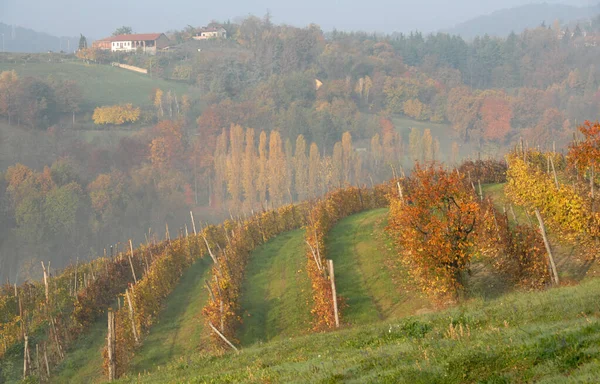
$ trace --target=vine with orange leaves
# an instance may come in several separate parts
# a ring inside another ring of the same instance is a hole
[[[333,226],[341,219],[364,210],[385,207],[389,205],[389,200],[387,196],[392,188],[391,185],[381,185],[371,189],[351,187],[335,190],[316,202],[308,214],[305,237],[306,243],[307,271],[310,278],[313,291],[313,307],[311,311],[314,317],[314,323],[313,330],[318,331],[335,327],[335,316],[333,306],[333,296],[330,278],[326,266],[327,253],[326,242],[327,235]],[[338,296],[338,307],[343,308],[343,297]]]
[[[222,226],[208,226],[202,230],[200,234],[187,236],[165,241],[163,251],[155,255],[154,261],[144,276],[135,283],[130,282],[126,293],[120,295],[119,300],[123,302],[123,306],[115,313],[116,365],[116,373],[117,377],[125,373],[133,356],[154,323],[166,299],[176,286],[184,272],[188,267],[200,258],[206,255],[207,249],[206,242],[211,247],[225,247],[226,240],[225,229],[230,222],[226,221]],[[105,346],[103,353],[105,374],[108,370],[108,352]],[[129,299],[131,303],[131,309],[129,305]]]
[[[209,284],[210,298],[202,311],[207,326],[205,331],[209,332],[213,347],[218,350],[223,350],[229,348],[226,342],[212,330],[212,326],[232,343],[236,343],[235,334],[241,322],[240,309],[240,294],[247,264],[253,250],[279,234],[299,228],[304,224],[307,213],[306,204],[283,206],[277,209],[257,214],[242,222],[232,222],[225,226],[228,240],[226,245],[215,256],[216,262],[212,268],[212,279]]]
[[[401,182],[402,196],[394,197],[391,202],[388,231],[396,241],[401,253],[400,258],[423,291],[432,299],[440,304],[456,301],[464,290],[472,258],[479,255],[489,260],[496,271],[520,286],[539,288],[545,286],[548,280],[547,265],[540,235],[531,227],[518,226],[512,229],[505,214],[501,215],[489,199],[481,201],[463,174],[455,171],[447,171],[436,165],[425,167],[417,165],[411,176]]]
[[[44,282],[27,283],[12,287],[5,285],[0,296],[0,311],[3,315],[0,321],[0,339],[4,348],[0,352],[0,357],[8,349],[22,341],[25,334],[29,335],[30,345],[42,344],[46,351],[49,369],[62,362],[66,351],[77,339],[108,307],[119,293],[125,290],[128,284],[133,281],[132,265],[138,277],[142,277],[152,261],[151,254],[160,252],[164,244],[142,246],[135,250],[131,258],[122,253],[114,257],[104,257],[85,263],[70,266],[55,276],[49,275],[48,280],[49,293],[47,302]],[[31,374],[41,379],[45,372],[32,370]],[[75,290],[75,280],[77,280],[77,289]]]

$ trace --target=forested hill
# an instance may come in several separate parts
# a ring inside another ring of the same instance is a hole
[[[59,37],[25,28],[0,23],[0,50],[7,52],[20,52],[35,53],[51,51],[56,52],[65,51],[74,51],[77,47],[79,37]]]
[[[483,15],[459,24],[452,28],[443,31],[445,32],[460,35],[466,39],[470,39],[487,34],[491,36],[506,37],[512,32],[519,33],[526,29],[536,28],[542,24],[551,25],[555,20],[559,20],[562,24],[581,19],[589,19],[600,13],[600,5],[584,7],[579,7],[562,4],[554,4],[542,3],[540,4],[529,4],[518,7],[500,10],[494,12],[488,15]]]

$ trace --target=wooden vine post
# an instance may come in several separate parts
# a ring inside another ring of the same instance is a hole
[[[134,280],[135,283],[137,283],[137,280],[133,264],[133,260],[134,254],[133,250],[132,241],[133,240],[129,239],[130,250],[129,261],[132,273]]]
[[[339,320],[338,305],[336,287],[335,282],[335,278],[333,260],[328,260],[329,273],[331,282],[334,312],[336,328],[339,328]]]
[[[115,317],[112,308],[108,308],[108,327],[107,342],[108,364],[108,378],[110,382],[116,379],[116,372],[115,343],[116,339],[115,334]]]
[[[45,294],[46,306],[50,305],[49,304],[49,294],[48,275],[48,271],[49,270],[50,266],[50,261],[48,265],[48,269],[48,270],[47,270],[45,266],[43,261],[41,261],[42,266],[43,270],[43,275],[45,290]]]
[[[130,322],[131,320],[132,331],[136,345],[140,344],[139,343],[139,340],[135,323],[134,309],[133,308],[131,297],[129,290],[126,290],[126,297],[128,302],[129,312]]]
[[[28,340],[28,336],[26,333],[24,336],[24,355],[23,374],[23,378],[26,379],[29,375],[29,368],[30,370],[29,361],[29,355]]]
[[[194,212],[190,211],[191,220],[192,222],[192,226],[194,233],[194,235],[197,235],[196,226],[195,227],[195,222],[194,218],[193,213]]]
[[[553,276],[553,280],[555,285],[559,285],[559,278],[554,260],[551,249],[550,244],[548,240],[544,223],[540,213],[537,208],[535,212],[537,218],[539,222],[540,229],[544,242],[548,255],[550,267]]]

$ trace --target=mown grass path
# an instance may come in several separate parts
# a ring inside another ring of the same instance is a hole
[[[159,316],[156,324],[146,338],[132,361],[129,372],[134,374],[152,370],[158,366],[196,352],[202,348],[206,343],[202,338],[203,322],[201,312],[208,295],[204,286],[204,280],[207,276],[210,269],[210,259],[203,258],[190,267],[183,275],[179,285],[168,298],[166,306]],[[105,381],[103,366],[102,350],[105,344],[107,328],[107,317],[105,313],[76,343],[58,368],[53,381],[59,383],[92,383]]]
[[[309,331],[312,319],[310,312],[311,286],[306,270],[306,261],[303,230],[295,230],[278,236],[254,251],[246,270],[246,277],[242,290],[241,304],[242,308],[243,323],[237,335],[243,347],[260,341],[267,341],[305,334]]]
[[[203,337],[204,320],[202,316],[202,309],[208,299],[208,292],[205,286],[204,280],[210,277],[211,258],[206,257],[199,260],[186,271],[182,277],[180,282],[168,298],[165,306],[151,330],[149,335],[143,340],[143,345],[132,360],[129,371],[136,374],[152,370],[159,366],[171,361],[186,357],[202,349],[209,344]]]
[[[103,362],[102,351],[105,345],[107,330],[107,315],[105,313],[82,335],[68,351],[65,360],[56,368],[51,377],[51,382],[62,383],[97,383],[105,381],[103,369]]]
[[[351,216],[342,220],[335,226],[327,237],[328,257],[334,261],[337,290],[338,294],[345,298],[346,307],[342,309],[343,322],[351,325],[368,323],[392,317],[400,317],[413,314],[419,310],[426,308],[428,304],[411,284],[408,275],[399,262],[392,243],[385,233],[388,209],[378,209]]]

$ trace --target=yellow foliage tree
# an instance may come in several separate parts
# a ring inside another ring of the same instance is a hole
[[[125,105],[105,106],[96,108],[93,114],[93,120],[95,124],[100,125],[112,124],[115,125],[121,125],[127,123],[133,123],[139,120],[141,112],[140,108],[135,107],[131,104],[123,104]]]

